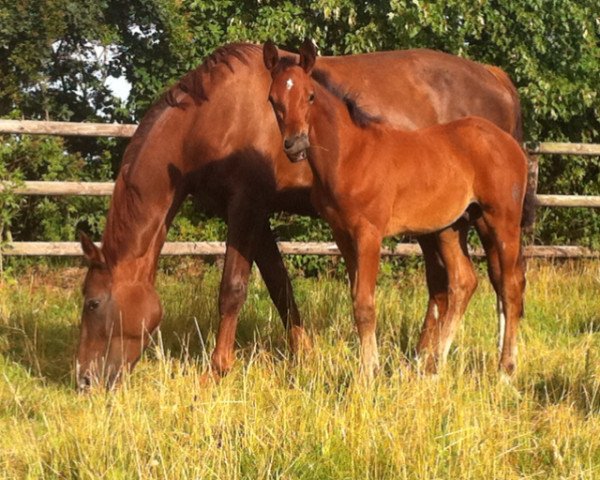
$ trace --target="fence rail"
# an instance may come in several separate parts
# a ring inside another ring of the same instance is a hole
[[[51,181],[26,181],[21,185],[14,185],[0,182],[0,192],[11,187],[14,194],[26,195],[70,196],[68,195],[89,196],[108,196],[112,194],[114,187],[114,182],[73,182]],[[600,208],[600,196],[558,195],[536,195],[537,206],[556,207],[583,207]]]
[[[20,134],[105,137],[131,137],[137,128],[136,124],[110,124],[12,120],[0,119],[0,134]],[[111,195],[114,187],[114,182],[60,182],[26,181],[18,185],[0,182],[0,192],[8,188],[15,194],[61,196],[68,195],[107,196]],[[11,242],[0,248],[0,255],[39,256],[78,256],[82,254],[79,242]],[[524,146],[532,155],[553,154],[582,155],[600,155],[600,144],[565,143],[561,142],[527,142]],[[221,242],[170,242],[164,244],[162,255],[223,255],[225,251],[225,243]],[[580,258],[600,258],[600,252],[577,246],[527,246],[524,255],[531,257]],[[600,196],[556,195],[537,195],[537,205],[548,207],[583,207],[600,208]],[[340,255],[335,243],[312,242],[279,242],[281,254]],[[417,244],[398,244],[392,249],[382,249],[382,255],[410,256],[422,254]],[[471,253],[476,256],[482,256],[483,252],[476,249]]]
[[[6,245],[2,250],[2,256],[82,256],[81,245],[77,242],[14,242]],[[161,254],[169,256],[198,255],[225,255],[225,242],[169,242],[164,245]],[[558,258],[600,258],[600,252],[577,246],[526,246],[524,252],[525,256],[529,257]],[[335,243],[321,242],[278,242],[280,253],[287,255],[328,255],[335,256],[341,255]],[[421,255],[419,244],[402,243],[390,248],[383,248],[381,252],[382,256],[414,256]],[[480,249],[471,249],[471,255],[478,257],[484,256],[484,252]]]
[[[137,124],[118,124],[84,123],[45,121],[17,120],[0,119],[0,134],[24,134],[70,136],[117,137],[131,137],[137,128]],[[600,155],[600,144],[552,142],[526,142],[524,147],[532,154]]]

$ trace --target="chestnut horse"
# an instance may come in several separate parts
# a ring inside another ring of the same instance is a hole
[[[283,153],[277,124],[266,100],[272,78],[264,67],[261,47],[249,44],[235,44],[218,48],[201,66],[186,75],[147,111],[127,149],[116,182],[100,249],[82,235],[82,247],[90,265],[84,284],[84,298],[77,362],[77,388],[86,388],[94,379],[111,386],[123,368],[132,368],[162,317],[160,302],[154,286],[157,260],[169,227],[184,198],[192,194],[207,212],[224,218],[228,226],[226,255],[219,295],[220,322],[211,362],[214,373],[225,374],[233,365],[235,333],[238,315],[245,298],[251,265],[255,261],[289,334],[292,352],[307,342],[291,289],[291,285],[268,222],[269,214],[276,211],[315,215],[309,195],[313,175],[306,163],[291,164]],[[317,59],[315,72],[360,93],[368,111],[401,128],[413,129],[448,121],[470,114],[485,117],[521,141],[520,101],[509,79],[501,70],[442,53],[426,50],[409,50]],[[420,344],[427,345],[435,326],[443,320],[447,302],[447,276],[434,238],[426,235],[421,238],[427,269],[427,280],[431,298]]]
[[[430,352],[435,356],[446,355],[454,332],[475,288],[475,274],[467,251],[465,222],[460,218],[467,212],[485,226],[488,253],[499,266],[496,286],[506,319],[500,363],[502,371],[511,375],[516,365],[516,335],[518,322],[523,312],[523,296],[525,281],[521,248],[521,226],[527,186],[528,163],[526,155],[514,138],[489,121],[478,117],[468,117],[444,124],[411,131],[400,130],[363,112],[352,96],[327,80],[321,81],[310,76],[316,60],[316,48],[309,40],[301,46],[299,62],[280,59],[275,45],[269,41],[264,47],[264,63],[273,76],[269,96],[283,139],[285,152],[292,162],[308,159],[314,178],[312,200],[319,213],[330,224],[335,239],[345,259],[351,287],[355,320],[360,340],[362,369],[370,379],[378,368],[374,296],[382,239],[387,235],[436,233],[442,257],[449,270],[449,290],[446,322],[448,331],[438,351]]]

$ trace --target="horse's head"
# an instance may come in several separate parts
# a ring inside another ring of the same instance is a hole
[[[81,243],[83,251],[90,265],[85,280],[83,290],[84,298],[79,345],[76,359],[77,385],[78,390],[86,390],[93,385],[100,384],[110,388],[117,382],[123,370],[130,370],[139,359],[144,348],[147,344],[151,334],[157,327],[161,320],[162,312],[158,296],[153,286],[147,282],[125,278],[111,271],[101,250],[86,236],[81,234]]]
[[[300,49],[300,56],[298,64],[287,58],[280,59],[277,48],[274,43],[270,41],[266,42],[263,48],[263,57],[265,65],[271,73],[272,82],[269,94],[269,100],[275,113],[280,130],[283,136],[285,153],[291,161],[295,162],[307,159],[307,151],[310,146],[309,137],[309,119],[311,107],[314,101],[315,95],[310,74],[315,63],[317,52],[313,43],[306,39]]]

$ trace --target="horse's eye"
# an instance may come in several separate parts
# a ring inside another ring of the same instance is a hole
[[[314,101],[315,96],[314,93],[310,93],[308,100],[308,102],[312,104]]]
[[[100,304],[100,300],[95,299],[91,299],[86,302],[85,307],[88,311],[93,311],[98,308],[99,304]]]

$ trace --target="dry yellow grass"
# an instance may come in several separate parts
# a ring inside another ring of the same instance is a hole
[[[544,261],[530,264],[525,319],[521,326],[519,372],[511,385],[500,382],[496,373],[496,327],[493,296],[484,275],[450,355],[449,364],[437,379],[416,374],[412,357],[425,303],[422,270],[406,274],[401,279],[383,278],[378,289],[379,331],[383,368],[373,385],[367,388],[358,380],[356,338],[350,317],[347,287],[338,279],[296,279],[298,301],[315,345],[314,351],[297,363],[288,358],[282,326],[258,277],[254,276],[240,324],[238,362],[233,372],[218,385],[200,386],[199,375],[206,366],[206,350],[214,341],[218,272],[212,268],[192,276],[160,275],[159,286],[167,314],[156,343],[118,391],[80,396],[73,391],[71,365],[81,299],[78,285],[51,286],[62,274],[41,277],[28,274],[0,285],[0,476],[7,478],[122,478],[281,479],[588,478],[600,478],[600,263],[592,260],[555,265]]]

